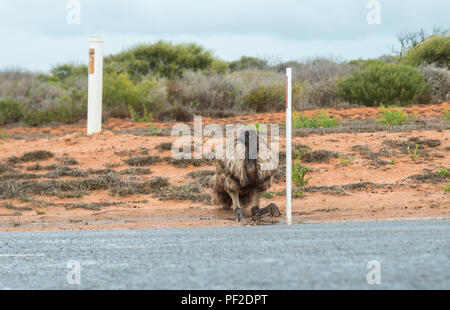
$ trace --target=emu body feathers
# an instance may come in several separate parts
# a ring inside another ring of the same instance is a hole
[[[213,186],[213,202],[227,209],[233,207],[236,218],[239,222],[245,218],[243,210],[250,206],[259,208],[259,200],[260,194],[270,188],[273,182],[274,176],[278,168],[278,154],[271,149],[265,148],[260,148],[259,138],[255,131],[250,130],[244,132],[235,142],[235,149],[237,153],[233,158],[227,158],[222,153],[217,153],[216,168],[216,172],[212,180]],[[257,151],[252,159],[252,145]],[[244,147],[238,147],[238,143],[242,143]],[[256,142],[256,148],[251,144]]]

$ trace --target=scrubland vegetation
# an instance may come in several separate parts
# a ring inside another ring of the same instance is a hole
[[[105,57],[103,110],[106,117],[132,118],[137,121],[167,120],[190,121],[195,113],[205,116],[221,117],[258,112],[279,112],[285,109],[284,69],[288,66],[294,67],[293,97],[295,110],[299,111],[312,108],[344,107],[350,105],[375,106],[405,106],[415,104],[439,103],[450,99],[450,36],[448,31],[441,31],[429,36],[424,36],[408,45],[402,43],[402,52],[397,55],[377,59],[340,62],[335,60],[322,58],[274,64],[262,59],[251,57],[243,57],[237,61],[227,62],[215,57],[212,52],[196,44],[173,44],[161,41],[150,45],[140,45],[115,55]],[[62,64],[54,67],[49,74],[13,71],[0,71],[0,125],[21,122],[28,125],[35,126],[50,122],[73,123],[86,118],[87,104],[87,65]],[[337,126],[337,121],[322,113],[310,119],[296,113],[294,121],[295,128],[328,128]],[[400,114],[395,115],[386,110],[383,116],[389,124],[399,118],[402,123],[409,121]]]

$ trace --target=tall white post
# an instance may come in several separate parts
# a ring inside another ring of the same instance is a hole
[[[286,72],[286,216],[287,224],[290,225],[292,224],[292,175],[291,177],[292,169],[292,69],[287,67]]]
[[[88,104],[87,127],[87,135],[91,134],[101,132],[102,128],[102,96],[103,74],[103,40],[98,37],[89,37],[89,73],[88,96]]]

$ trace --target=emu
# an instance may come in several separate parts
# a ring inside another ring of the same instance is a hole
[[[235,148],[235,158],[227,158],[219,149],[217,152],[216,167],[216,171],[212,180],[213,196],[213,202],[218,205],[222,205],[226,209],[232,208],[236,221],[241,222],[246,221],[245,211],[248,206],[251,205],[252,220],[256,220],[268,212],[272,216],[280,216],[281,214],[276,205],[272,203],[265,208],[260,209],[260,194],[270,188],[273,182],[274,176],[278,168],[278,154],[271,149],[260,153],[260,143],[258,133],[254,130],[244,130],[234,142]],[[241,147],[237,146],[241,142]]]

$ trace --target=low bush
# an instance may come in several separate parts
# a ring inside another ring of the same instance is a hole
[[[54,157],[54,154],[48,151],[38,150],[39,151],[35,151],[27,152],[20,157],[20,158],[15,156],[8,158],[8,163],[11,164],[17,164],[25,162],[37,161],[46,160],[50,158]]]
[[[360,104],[366,106],[379,106],[384,104],[395,105],[407,105],[416,103],[420,99],[428,93],[428,87],[423,78],[423,75],[416,69],[407,65],[396,65],[377,62],[366,66],[361,69],[361,70],[342,80],[338,84],[338,93],[341,98],[355,104]]]
[[[411,120],[415,118],[416,117],[410,117],[403,109],[395,107],[391,107],[387,108],[383,106],[382,107],[380,113],[381,114],[381,118],[375,120],[379,123],[392,126],[395,125],[404,125],[408,124]]]
[[[161,92],[161,84],[157,81],[150,78],[144,78],[138,83],[134,83],[129,77],[127,73],[110,73],[105,76],[103,86],[103,103],[107,116],[116,117],[131,117],[137,121],[151,121],[151,114],[159,111],[166,102],[165,94]]]
[[[266,112],[278,112],[286,110],[286,85],[282,82],[278,82],[259,86],[252,90],[244,96],[242,104],[245,109],[259,113]],[[293,106],[297,107],[299,102],[305,94],[305,85],[302,83],[294,83],[292,87]]]
[[[20,103],[24,105],[28,103],[28,98],[30,94],[31,89],[37,86],[46,81],[47,77],[32,73],[28,72],[18,71],[4,71],[0,73],[0,98],[11,98]]]
[[[274,112],[283,110],[283,106],[285,109],[285,101],[286,95],[285,86],[281,83],[276,83],[265,85],[260,86],[251,91],[244,97],[243,102],[243,106],[250,111],[254,111],[258,113],[265,112]]]
[[[411,148],[409,145],[407,148],[408,154],[412,161],[417,161],[420,157],[421,156],[419,152],[419,146],[416,144],[414,148]]]
[[[444,192],[446,193],[450,193],[450,183],[447,183],[446,186],[443,187]]]
[[[316,58],[310,59],[304,62],[289,62],[278,65],[274,67],[275,70],[281,73],[285,72],[286,67],[293,67],[293,81],[300,82],[307,81],[313,85],[325,79],[335,79],[342,78],[347,76],[356,70],[356,67],[346,62],[340,62],[336,60],[318,57],[320,58]]]
[[[336,119],[330,117],[328,113],[324,110],[316,112],[311,118],[303,114],[298,112],[293,112],[292,125],[293,130],[308,128],[334,128],[339,126],[339,121]]]
[[[329,77],[325,77],[317,82],[310,85],[307,90],[306,94],[307,98],[306,101],[314,106],[321,107],[331,107],[339,105],[340,99],[338,95],[338,91],[337,80],[333,78]]]
[[[450,123],[450,110],[445,110],[444,115],[444,117],[447,121],[448,122]]]
[[[131,106],[133,110],[137,112],[137,109],[141,103],[142,100],[140,91],[136,85],[130,80],[127,73],[113,73],[105,75],[103,85],[103,104],[108,111],[109,116],[116,117],[130,117],[130,112],[128,107]]]
[[[229,67],[229,63],[225,61],[218,59],[214,59],[211,64],[210,69],[206,72],[211,73],[218,73],[223,74],[227,72]]]
[[[436,64],[441,67],[445,67],[450,70],[450,32],[443,32],[445,33],[433,35],[429,37],[423,42],[409,49],[407,53],[402,60],[402,62],[413,66],[418,66],[424,64]]]
[[[306,167],[301,167],[299,163],[295,163],[292,168],[292,179],[296,187],[294,190],[294,196],[301,198],[303,198],[306,185],[307,185],[312,178],[313,177],[306,177],[306,173],[308,172],[308,168]]]
[[[74,82],[74,80],[80,77],[85,78],[88,76],[88,67],[85,65],[65,64],[61,64],[63,65],[58,65],[54,67],[50,70],[51,76],[47,79],[50,81],[57,82],[61,82],[67,85],[72,85]]]
[[[22,104],[12,99],[3,99],[5,100],[0,100],[0,125],[2,125],[10,123],[14,123],[20,121],[23,117],[23,108]]]
[[[233,79],[230,75],[214,74],[207,75],[197,72],[190,71],[185,73],[183,77],[174,81],[169,82],[167,86],[168,97],[173,102],[177,102],[184,106],[189,108],[204,115],[210,115],[218,111],[229,111],[238,108],[237,103],[239,102],[242,90],[238,87],[240,82],[238,79]]]
[[[450,169],[443,167],[439,167],[437,172],[436,173],[437,176],[444,178],[450,178]]]
[[[333,59],[321,58],[316,58],[301,62],[292,61],[274,66],[272,69],[283,74],[286,67],[293,67],[293,81],[305,84],[305,94],[300,98],[293,98],[297,101],[293,104],[299,109],[304,109],[311,108],[337,106],[341,105],[343,101],[338,95],[338,89],[337,84],[338,80],[346,77],[357,70],[358,66],[353,65],[346,62],[339,62]]]
[[[8,113],[7,122],[16,122],[23,121],[25,124],[35,126],[51,122],[72,123],[86,117],[87,95],[87,70],[86,76],[82,76],[83,66],[78,67],[71,65],[62,65],[52,70],[52,75],[35,74],[24,72],[0,72],[0,97],[2,102],[8,101],[0,109],[4,112],[0,118],[4,118]]]
[[[157,119],[161,120],[162,121],[170,121],[189,122],[193,120],[194,116],[191,111],[187,108],[183,106],[176,104],[175,105],[160,111],[155,115]]]
[[[422,74],[427,85],[428,85],[430,97],[432,95],[431,102],[438,104],[445,101],[450,100],[450,72],[448,69],[439,67],[434,64],[429,65],[422,65],[417,68]]]
[[[78,122],[81,119],[85,118],[87,113],[87,105],[67,104],[60,104],[48,110],[39,110],[35,109],[31,110],[27,110],[23,120],[26,125],[33,126],[38,126],[43,124],[52,123],[62,123],[69,124]]]
[[[316,150],[314,151],[309,151],[303,155],[302,159],[304,162],[311,163],[315,163],[329,162],[330,159],[339,157],[339,154],[336,152],[325,150]]]

